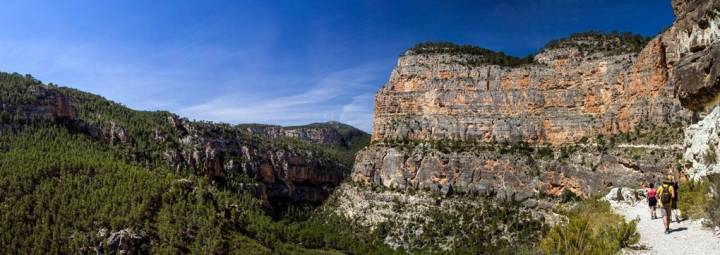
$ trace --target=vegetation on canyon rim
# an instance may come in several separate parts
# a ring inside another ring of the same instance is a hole
[[[597,52],[609,52],[614,55],[629,53],[639,53],[652,38],[628,32],[621,33],[616,31],[607,32],[599,31],[576,32],[565,38],[552,40],[545,45],[544,49],[552,49],[572,47],[576,48],[585,55],[588,55]]]
[[[482,57],[480,59],[467,62],[468,65],[495,64],[505,66],[517,66],[525,64],[529,64],[534,62],[532,54],[523,58],[520,58],[508,55],[502,52],[497,52],[487,49],[470,45],[460,45],[450,42],[425,42],[423,43],[418,43],[407,51],[410,54],[435,54],[439,53],[448,54],[464,54],[478,56]]]
[[[639,53],[652,38],[628,32],[620,33],[616,31],[609,32],[597,31],[588,31],[571,34],[568,38],[552,40],[546,44],[543,50],[562,48],[576,48],[584,55],[589,55],[598,52],[607,52],[612,55],[631,53]],[[532,54],[521,58],[479,47],[471,45],[460,45],[450,42],[423,42],[415,45],[408,50],[406,54],[449,54],[454,55],[461,54],[480,57],[467,60],[466,65],[474,66],[486,64],[491,64],[512,67],[536,63]]]

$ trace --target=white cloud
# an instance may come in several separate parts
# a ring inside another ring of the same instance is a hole
[[[352,101],[342,107],[342,111],[340,115],[339,121],[344,123],[349,124],[366,131],[366,132],[370,132],[372,129],[372,125],[371,121],[373,116],[374,93],[366,93],[353,97]]]
[[[314,86],[310,86],[307,90],[285,96],[261,95],[262,88],[256,88],[257,91],[242,91],[214,97],[206,102],[180,109],[179,114],[193,118],[198,118],[215,121],[235,123],[267,123],[285,125],[291,125],[304,124],[312,122],[339,121],[353,125],[366,131],[370,131],[372,114],[372,93],[367,92],[379,87],[373,79],[381,70],[374,65],[370,64],[363,66],[332,72],[320,77]],[[301,83],[313,83],[312,79]],[[359,91],[366,91],[358,95],[354,95]]]

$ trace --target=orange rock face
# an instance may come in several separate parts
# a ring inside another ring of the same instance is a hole
[[[517,142],[562,144],[575,142],[584,137],[615,134],[632,131],[641,124],[663,125],[685,121],[690,115],[674,98],[674,87],[668,83],[668,70],[661,38],[656,38],[649,43],[642,52],[616,55],[600,53],[583,55],[577,52],[558,56],[549,50],[543,52],[536,57],[538,64],[529,65],[512,68],[494,65],[465,65],[464,55],[435,54],[418,55],[408,54],[401,57],[387,84],[376,95],[373,140],[433,140],[442,139],[479,140],[487,142]]]
[[[692,115],[677,99],[677,87],[672,84],[672,60],[676,59],[673,33],[666,33],[653,39],[638,53],[605,47],[605,42],[596,43],[587,37],[575,42],[545,49],[535,56],[535,64],[512,67],[477,63],[477,56],[445,53],[415,54],[410,51],[400,58],[387,83],[376,95],[372,140],[380,142],[358,152],[351,177],[357,182],[401,189],[422,189],[440,192],[444,190],[484,194],[516,194],[525,198],[540,193],[558,196],[567,191],[583,196],[594,194],[611,185],[634,186],[645,180],[651,180],[676,163],[672,157],[659,157],[646,161],[642,158],[626,159],[623,153],[610,154],[599,150],[594,152],[566,150],[584,138],[594,138],[598,136],[614,136],[638,130],[663,130],[651,128],[688,123]],[[508,144],[523,144],[534,146],[549,144],[550,156],[531,155],[500,149]],[[576,45],[604,45],[590,51]],[[483,144],[501,147],[484,149]]]

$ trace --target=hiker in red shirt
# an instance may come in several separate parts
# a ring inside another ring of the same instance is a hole
[[[654,183],[650,183],[648,188],[647,190],[647,194],[649,209],[650,209],[651,219],[657,219],[656,212],[657,200],[656,195],[656,191],[657,191],[654,187]]]

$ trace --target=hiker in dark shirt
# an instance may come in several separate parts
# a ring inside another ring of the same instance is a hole
[[[661,212],[663,213],[663,224],[665,228],[665,234],[669,234],[670,232],[669,226],[671,221],[671,211],[672,199],[675,195],[673,184],[673,177],[668,175],[668,179],[657,189],[656,193],[656,197],[659,203],[660,208],[662,208]]]
[[[674,195],[671,203],[672,213],[675,217],[676,222],[680,223],[680,211],[678,208],[679,188],[679,180],[676,179],[673,181]]]

